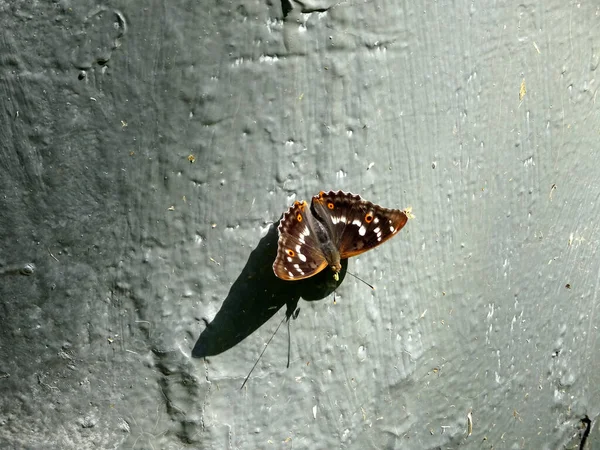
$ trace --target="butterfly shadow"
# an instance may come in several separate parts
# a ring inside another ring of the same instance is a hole
[[[285,305],[286,309],[286,317],[288,321],[296,309],[300,298],[309,301],[320,300],[330,295],[343,281],[347,267],[347,260],[342,260],[342,268],[337,282],[333,277],[333,272],[327,268],[313,277],[297,281],[285,281],[276,277],[272,268],[277,252],[278,236],[277,223],[271,226],[267,234],[252,252],[244,268],[232,286],[219,311],[210,323],[205,318],[206,327],[200,335],[192,351],[192,357],[199,358],[217,355],[235,346],[263,325]]]

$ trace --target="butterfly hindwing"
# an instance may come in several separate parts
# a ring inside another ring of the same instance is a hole
[[[283,216],[278,227],[279,234],[277,256],[273,265],[273,269],[276,276],[285,280],[299,280],[310,277],[323,270],[328,264],[320,248],[319,242],[311,225],[314,220],[307,202],[300,202],[296,201]]]
[[[313,207],[317,216],[331,229],[332,239],[339,250],[341,258],[344,259],[361,254],[381,244],[399,232],[407,222],[408,218],[404,212],[396,209],[384,208],[367,201],[356,195],[340,191],[336,192],[332,191],[327,193],[323,192],[313,198]]]

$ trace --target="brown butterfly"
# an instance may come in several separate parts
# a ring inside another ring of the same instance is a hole
[[[277,256],[273,265],[274,275],[285,280],[301,280],[315,275],[329,266],[333,270],[336,281],[341,268],[341,260],[363,253],[381,244],[399,232],[407,222],[410,214],[409,210],[387,209],[362,199],[359,195],[338,191],[322,192],[312,198],[311,206],[305,201],[296,201],[283,216],[278,227],[279,235]]]

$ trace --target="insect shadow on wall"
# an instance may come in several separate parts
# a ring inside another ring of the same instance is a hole
[[[273,226],[251,254],[242,272],[235,282],[217,315],[201,334],[192,352],[193,357],[214,356],[234,346],[266,322],[283,306],[287,306],[286,314],[269,340],[268,344],[284,321],[293,317],[300,297],[308,301],[321,299],[331,294],[342,283],[347,267],[347,258],[361,254],[381,244],[399,232],[411,216],[410,210],[387,209],[364,200],[360,196],[340,191],[322,192],[313,197],[310,205],[305,201],[294,203],[282,217],[277,229]],[[244,382],[243,387],[265,350],[266,345]]]
[[[277,252],[277,224],[271,226],[266,236],[262,238],[256,248],[252,251],[244,268],[233,284],[219,311],[210,323],[204,319],[206,327],[200,335],[192,351],[192,356],[198,358],[215,356],[235,346],[259,328],[283,307],[287,307],[284,319],[289,320],[296,309],[300,298],[309,301],[319,300],[328,297],[341,283],[346,273],[347,261],[343,262],[339,280],[335,280],[330,273],[322,273],[312,278],[292,283],[275,277],[273,265]]]

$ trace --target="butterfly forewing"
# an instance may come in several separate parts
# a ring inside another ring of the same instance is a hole
[[[361,254],[381,244],[399,232],[406,223],[408,219],[407,215],[401,210],[384,208],[367,201],[356,195],[340,191],[332,192],[326,193],[322,192],[317,196],[313,197],[313,207],[319,218],[330,227],[333,240],[339,250],[341,258],[344,259]]]
[[[273,269],[276,276],[285,280],[299,280],[310,277],[323,270],[328,265],[322,252],[314,231],[311,225],[314,218],[307,203],[303,202],[295,202],[283,216],[278,227],[279,233],[277,256],[273,265]]]

